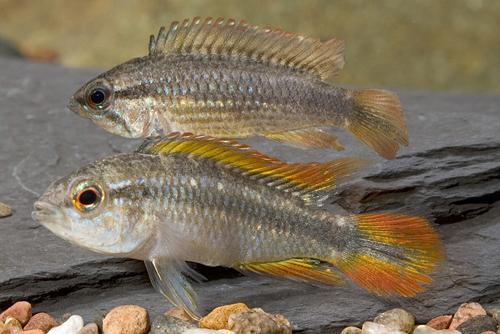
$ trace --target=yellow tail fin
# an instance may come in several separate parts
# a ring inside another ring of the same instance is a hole
[[[354,115],[349,119],[349,123],[346,128],[362,142],[381,156],[387,159],[393,159],[399,147],[398,143],[407,146],[408,144],[406,125],[398,95],[392,92],[384,90],[367,89],[369,90],[354,91],[356,102],[353,111]]]
[[[425,290],[420,284],[430,283],[432,279],[426,274],[434,272],[436,266],[443,258],[442,247],[438,235],[425,219],[403,214],[368,214],[351,216],[355,223],[357,223],[361,240],[355,243],[351,251],[346,250],[346,254],[339,259],[331,261],[339,270],[356,283],[368,290],[383,296],[392,295],[412,296],[416,293]]]

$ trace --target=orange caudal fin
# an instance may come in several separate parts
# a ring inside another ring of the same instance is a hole
[[[353,249],[332,262],[339,270],[352,280],[364,288],[382,296],[394,295],[411,296],[425,289],[419,284],[426,284],[432,281],[428,274],[435,271],[435,267],[443,258],[442,247],[438,235],[425,219],[403,214],[368,214],[351,216],[358,229],[361,238],[355,245]]]
[[[406,126],[406,122],[402,112],[402,108],[397,94],[389,91],[384,90],[366,89],[368,90],[354,91],[356,101],[353,110],[353,115],[346,128],[362,142],[371,149],[381,156],[387,159],[393,159],[399,147],[397,143],[407,146],[408,140]]]

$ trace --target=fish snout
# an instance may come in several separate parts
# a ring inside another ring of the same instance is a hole
[[[34,203],[34,207],[35,211],[33,211],[31,215],[34,220],[39,222],[43,222],[50,218],[54,216],[57,210],[57,206],[54,205],[47,202],[41,201],[37,201]]]
[[[78,100],[77,94],[76,94],[72,96],[71,96],[69,104],[68,103],[67,108],[81,117],[86,119],[90,119],[90,118],[87,112],[85,112],[85,108],[82,105]]]

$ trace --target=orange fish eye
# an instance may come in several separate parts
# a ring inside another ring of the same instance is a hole
[[[107,102],[108,99],[110,94],[109,93],[106,88],[99,87],[91,90],[88,95],[88,100],[89,104],[93,106],[100,107]]]
[[[72,201],[75,208],[82,212],[88,212],[96,208],[103,202],[104,198],[104,194],[100,186],[96,184],[87,184],[83,183],[82,186],[77,187]]]

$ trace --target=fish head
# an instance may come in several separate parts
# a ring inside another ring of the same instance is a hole
[[[82,169],[52,183],[35,203],[32,218],[37,221],[58,236],[80,247],[97,253],[116,256],[138,257],[134,255],[142,249],[151,233],[151,224],[145,219],[149,216],[144,213],[144,207],[137,201],[131,200],[129,195],[120,195],[120,191],[113,190],[110,182],[106,182],[107,174],[100,168],[93,169],[87,166]]]
[[[131,75],[125,76],[129,71],[123,68],[128,64],[123,64],[111,70],[86,83],[71,97],[68,108],[78,115],[91,121],[108,132],[128,138],[143,138],[159,136],[163,133],[163,126],[157,118],[156,101],[153,97],[141,91],[143,88],[140,83],[143,78],[136,78]],[[136,80],[140,84],[135,84]]]

